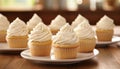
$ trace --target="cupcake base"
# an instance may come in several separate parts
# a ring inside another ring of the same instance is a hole
[[[10,48],[27,48],[27,46],[28,38],[27,40],[28,36],[13,36],[5,39],[7,39],[7,42]]]
[[[78,47],[80,45],[77,44],[73,45],[69,46],[71,45],[62,45],[62,46],[58,44],[53,44],[53,51],[56,59],[72,59],[77,57]]]
[[[95,47],[96,43],[96,39],[94,38],[92,39],[80,39],[79,44],[80,42],[80,45],[78,51],[82,53],[92,52]]]
[[[0,31],[0,42],[6,42],[6,31]]]
[[[49,56],[50,54],[51,49],[51,45],[52,41],[50,39],[49,41],[41,42],[33,41],[35,42],[29,42],[30,50],[32,56]]]
[[[98,41],[111,41],[113,36],[113,32],[115,31],[111,30],[96,30],[97,37]]]

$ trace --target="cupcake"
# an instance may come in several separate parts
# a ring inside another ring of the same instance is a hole
[[[10,48],[26,48],[27,46],[28,39],[27,41],[28,35],[28,30],[26,25],[23,21],[18,18],[16,18],[9,26],[8,30],[7,31],[7,37],[6,35],[7,42]]]
[[[106,16],[104,16],[97,22],[96,27],[96,32],[98,41],[111,41],[112,38],[114,33],[114,26],[115,26],[113,22],[114,22],[112,19],[105,15]]]
[[[73,29],[74,28],[79,24],[85,20],[89,20],[87,19],[81,15],[79,13],[78,15],[72,23],[71,25]]]
[[[53,20],[52,20],[50,25],[49,26],[50,29],[53,35],[54,35],[59,31],[62,26],[66,24],[66,19],[60,15],[59,15]]]
[[[92,52],[95,47],[96,43],[95,32],[94,31],[87,20],[85,20],[77,26],[74,30],[79,39],[80,46],[79,47],[78,51],[82,53],[91,52]]]
[[[79,40],[76,35],[75,33],[68,23],[66,24],[65,24],[55,36],[54,36],[52,45],[53,49],[53,52],[56,59],[69,59],[76,58],[77,57],[77,53],[78,51],[77,50],[79,46]]]
[[[32,31],[35,26],[40,22],[42,22],[42,19],[36,14],[34,14],[31,19],[27,22],[27,27],[30,33],[30,31]]]
[[[51,48],[52,38],[52,34],[48,27],[44,24],[41,22],[34,28],[33,27],[33,31],[31,31],[31,34],[29,36],[29,40],[28,45],[30,49],[31,55],[34,56],[49,56],[50,54]]]
[[[7,18],[8,17],[3,16],[5,15],[0,14],[0,42],[6,42],[6,38],[5,40],[6,36],[6,32],[9,26],[9,22],[10,23]]]

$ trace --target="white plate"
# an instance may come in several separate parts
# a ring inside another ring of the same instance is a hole
[[[97,41],[96,44],[99,45],[104,45],[111,44],[115,43],[120,42],[120,37],[116,36],[113,36],[112,41],[107,41],[101,42],[103,41]]]
[[[45,56],[47,57],[38,56],[40,57],[36,56],[31,56],[30,51],[28,50],[23,50],[25,51],[21,52],[21,56],[26,59],[29,60],[33,61],[31,62],[39,63],[52,64],[69,64],[76,63],[81,61],[90,59],[94,57],[99,54],[99,51],[96,49],[94,49],[94,51],[90,53],[78,53],[78,54],[77,58],[73,59],[56,59],[54,58],[54,54],[51,54],[51,56]]]
[[[9,48],[9,46],[7,45],[7,43],[0,43],[0,52],[8,52],[9,53],[9,52],[22,51],[28,48]],[[9,52],[8,51],[9,51]]]

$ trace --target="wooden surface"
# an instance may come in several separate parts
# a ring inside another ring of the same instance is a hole
[[[18,54],[14,54],[0,53],[0,69],[120,69],[120,47],[118,47],[118,44],[112,44],[114,45],[104,46],[106,47],[96,48],[100,51],[99,55],[98,55],[95,57],[89,60],[83,61],[75,64],[65,65],[58,65],[42,64],[36,64],[28,61],[24,59]],[[116,27],[119,29],[120,29],[120,27]]]

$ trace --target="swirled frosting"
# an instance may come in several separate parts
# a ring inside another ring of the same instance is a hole
[[[9,25],[10,22],[8,21],[7,17],[3,16],[5,15],[0,14],[0,31],[5,30],[6,31],[8,29]]]
[[[72,27],[74,28],[79,24],[85,20],[88,20],[86,18],[79,14],[78,15],[72,23]]]
[[[52,38],[52,34],[47,26],[41,22],[34,28],[33,27],[33,31],[31,31],[31,34],[29,36],[29,41],[39,41],[39,42],[51,40]]]
[[[16,36],[24,36],[28,35],[28,30],[26,25],[23,21],[18,18],[16,18],[9,26],[8,30],[7,31],[7,37]]]
[[[36,14],[34,14],[31,19],[27,22],[27,26],[30,31],[40,22],[42,22],[42,19]]]
[[[80,39],[84,39],[88,38],[92,39],[90,38],[95,38],[95,32],[94,31],[87,20],[85,20],[77,26],[74,30],[76,33],[76,34],[79,38]]]
[[[66,19],[60,15],[58,15],[53,21],[52,19],[50,26],[49,24],[50,29],[54,29],[57,30],[55,29],[59,30],[62,26],[66,24]]]
[[[97,29],[108,30],[112,30],[113,29],[115,25],[114,26],[114,21],[110,18],[108,16],[104,15],[98,22],[96,26]]]
[[[79,40],[76,35],[75,33],[69,24],[68,23],[64,25],[60,30],[54,37],[53,39],[53,43],[57,44],[68,45],[77,43]]]

